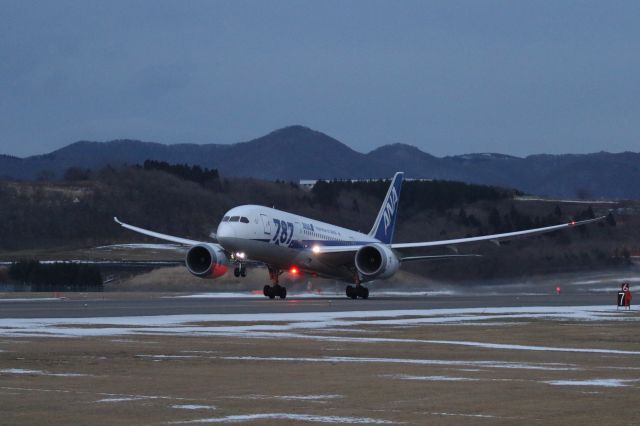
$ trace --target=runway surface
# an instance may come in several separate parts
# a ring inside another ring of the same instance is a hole
[[[9,299],[6,294],[0,298],[0,318],[77,318],[201,314],[234,314],[369,311],[464,308],[536,306],[577,306],[610,305],[615,308],[615,293],[551,294],[486,294],[418,295],[377,295],[373,293],[369,300],[353,300],[340,296],[295,295],[284,300],[269,300],[260,295],[242,295],[237,294],[217,295],[213,293],[200,295],[176,294],[152,294],[106,293],[72,294],[55,297],[50,292],[35,298],[21,298],[14,292]]]

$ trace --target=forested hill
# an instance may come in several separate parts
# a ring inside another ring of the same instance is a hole
[[[120,140],[108,142],[77,142],[48,154],[29,157],[23,159],[0,155],[0,177],[15,179],[59,178],[71,167],[98,169],[107,165],[142,164],[146,159],[193,165],[219,170],[223,176],[250,177],[271,180],[297,181],[301,179],[366,178],[391,177],[395,171],[404,171],[407,177],[451,180],[516,188],[527,193],[562,197],[632,199],[640,199],[640,153],[629,152],[612,154],[604,152],[580,155],[535,155],[522,158],[492,153],[472,154],[438,158],[409,145],[401,144],[386,145],[365,154],[355,151],[345,144],[323,133],[301,126],[290,126],[250,141],[228,145],[216,144],[199,145],[191,144],[166,145],[132,140]]]
[[[298,187],[296,183],[274,182],[243,178],[221,178],[217,171],[196,166],[172,165],[165,162],[146,161],[141,165],[117,168],[108,167],[95,172],[86,169],[72,168],[65,173],[66,180],[27,182],[0,181],[0,250],[69,244],[88,245],[106,244],[139,236],[124,231],[112,221],[114,216],[158,231],[205,240],[226,211],[240,204],[257,204],[270,206],[356,229],[369,228],[373,222],[388,187],[388,181],[357,182],[319,182],[311,191]],[[422,211],[458,208],[470,203],[511,199],[516,193],[512,190],[487,186],[444,181],[405,182],[399,208],[402,217],[408,217]]]

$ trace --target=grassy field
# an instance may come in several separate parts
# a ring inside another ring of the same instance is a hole
[[[369,317],[291,328],[297,320],[226,320],[221,317],[169,326],[157,324],[150,328],[132,328],[115,320],[62,323],[50,326],[34,325],[22,338],[12,334],[24,325],[7,322],[0,331],[0,408],[3,424],[198,424],[239,422],[259,425],[349,423],[434,425],[484,424],[599,425],[603,424],[634,425],[640,418],[640,341],[637,312],[625,313],[613,311],[599,318],[576,320],[569,316],[449,312],[430,317],[408,314],[395,317]],[[75,338],[37,337],[45,332],[71,333]]]

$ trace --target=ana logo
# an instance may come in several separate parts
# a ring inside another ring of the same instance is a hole
[[[386,234],[392,218],[395,212],[399,199],[395,187],[392,187],[390,195],[384,209],[383,214],[385,233]]]

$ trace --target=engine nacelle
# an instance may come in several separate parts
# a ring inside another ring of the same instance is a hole
[[[361,247],[356,253],[355,258],[355,266],[362,277],[368,280],[375,278],[383,279],[391,277],[400,267],[400,261],[394,252],[387,246],[380,244],[372,244]]]
[[[185,263],[189,272],[198,277],[212,279],[220,277],[227,272],[229,264],[229,260],[227,256],[219,246],[207,244],[200,244],[190,248],[186,255]]]

